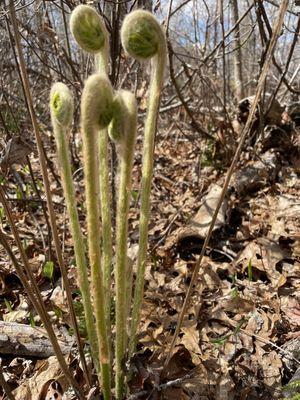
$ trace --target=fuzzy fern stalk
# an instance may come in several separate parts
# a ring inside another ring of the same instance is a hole
[[[102,234],[102,265],[104,278],[105,296],[105,311],[109,339],[111,334],[111,319],[110,315],[111,311],[111,286],[112,264],[112,233],[111,210],[110,184],[109,180],[108,151],[108,140],[107,129],[99,131],[99,167],[100,189],[101,216],[103,229]]]
[[[108,69],[109,40],[108,33],[103,20],[93,7],[85,5],[78,5],[71,14],[70,23],[71,31],[73,36],[81,48],[87,52],[95,55],[96,72],[107,73]],[[112,239],[111,216],[111,203],[109,185],[109,174],[107,144],[107,128],[100,131],[99,146],[99,165],[101,212],[103,231],[103,235],[102,239],[103,245],[102,264],[104,279],[106,311],[106,320],[108,336],[110,336],[111,326],[110,318],[111,300],[111,278],[112,256]]]
[[[103,272],[101,268],[101,251],[100,247],[101,239],[99,187],[98,170],[99,172],[98,147],[99,131],[107,127],[112,117],[113,99],[113,90],[109,81],[105,74],[93,74],[86,82],[83,90],[81,104],[82,131],[83,141],[83,155],[86,197],[89,258],[92,274],[92,283],[97,334],[99,343],[99,355],[101,370],[101,377],[104,399],[106,400],[111,398],[111,369],[109,344],[106,326],[105,311],[105,298],[103,276]]]
[[[151,79],[145,127],[145,132],[143,152],[142,180],[141,189],[140,235],[139,238],[139,249],[137,265],[137,272],[133,306],[129,352],[130,356],[134,353],[136,345],[136,336],[139,319],[144,287],[144,277],[147,255],[148,229],[150,210],[150,202],[151,186],[153,166],[154,143],[160,100],[160,96],[163,83],[164,70],[166,61],[166,42],[165,35],[160,25],[156,19],[151,13],[142,10],[138,10],[131,13],[125,17],[121,31],[121,38],[122,44],[126,52],[131,56],[140,61],[152,59],[152,66]]]
[[[76,203],[75,193],[70,162],[68,144],[68,135],[73,116],[73,99],[72,94],[65,84],[61,83],[56,83],[52,88],[50,95],[50,103],[51,117],[57,148],[57,154],[59,162],[62,181],[70,223],[71,233],[73,238],[76,263],[78,270],[78,281],[82,296],[83,304],[85,315],[87,331],[90,344],[92,357],[97,370],[99,370],[98,346],[93,314],[90,292],[88,274],[88,269],[86,260],[84,243],[79,221]]]
[[[116,142],[119,158],[119,184],[116,227],[116,251],[115,274],[116,296],[116,341],[115,352],[116,374],[116,396],[117,400],[122,400],[124,392],[124,375],[123,366],[125,362],[127,335],[126,323],[128,315],[128,288],[126,283],[128,279],[127,252],[128,228],[128,216],[131,193],[131,180],[133,160],[137,126],[137,112],[136,101],[134,95],[127,91],[118,91],[114,99],[114,113],[113,118],[109,126],[109,136]]]
[[[127,348],[129,342],[128,340],[130,336],[130,314],[132,298],[133,277],[133,263],[132,259],[129,257],[127,258],[126,275],[126,315],[127,321],[126,328],[125,347]]]

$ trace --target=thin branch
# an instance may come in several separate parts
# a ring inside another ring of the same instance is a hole
[[[185,0],[184,2],[179,5],[171,12],[170,17],[171,17],[175,14],[183,7],[188,4],[191,0]]]
[[[275,90],[270,101],[269,108],[266,114],[267,115],[272,106],[272,105],[281,86],[282,82],[283,82],[288,71],[291,60],[294,53],[294,50],[298,40],[298,35],[300,31],[300,15],[298,18],[296,30],[294,34],[293,42],[292,42],[287,60],[285,67],[285,68],[282,74]],[[290,85],[286,80],[286,85],[289,90]]]
[[[170,76],[174,87],[176,91],[177,95],[183,106],[191,121],[191,127],[203,135],[206,139],[211,139],[209,140],[215,141],[215,138],[208,132],[203,128],[200,125],[195,119],[193,113],[190,109],[182,94],[178,84],[175,77],[173,63],[173,50],[170,41],[168,41],[168,46],[169,66]]]
[[[276,2],[272,0],[264,0],[268,3],[278,8],[281,6]],[[287,9],[287,12],[293,15],[298,16],[299,14],[295,12],[290,9]]]
[[[159,392],[163,390],[174,386],[178,386],[182,384],[185,381],[192,378],[195,374],[193,370],[192,372],[180,378],[175,379],[159,385],[155,385],[150,394],[154,392],[155,390]],[[129,396],[128,400],[134,400],[138,399],[147,395],[149,396],[149,390],[145,390],[138,392],[130,396]]]

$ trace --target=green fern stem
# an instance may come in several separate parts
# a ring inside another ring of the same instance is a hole
[[[135,351],[137,340],[137,332],[140,316],[140,312],[144,290],[144,277],[147,258],[148,236],[148,229],[150,213],[150,204],[151,186],[153,171],[154,149],[154,145],[158,113],[159,109],[161,88],[162,88],[165,63],[165,52],[163,52],[152,61],[153,73],[149,93],[148,108],[145,126],[145,132],[143,152],[142,165],[141,200],[139,235],[139,247],[137,265],[137,272],[135,286],[133,305],[131,327],[129,350],[129,355],[132,356]]]
[[[83,127],[83,151],[85,179],[87,216],[88,236],[89,258],[91,267],[93,299],[94,299],[94,306],[99,347],[99,355],[101,370],[101,377],[104,399],[107,400],[111,398],[111,376],[110,355],[105,314],[105,295],[103,277],[101,266],[101,251],[100,247],[101,239],[101,232],[99,206],[98,162],[98,158],[94,155],[98,142],[94,128]]]
[[[111,328],[111,319],[110,315],[111,309],[111,284],[112,262],[112,234],[111,211],[110,187],[109,180],[108,153],[107,149],[108,145],[108,138],[107,129],[105,129],[100,131],[99,138],[99,165],[100,187],[101,212],[102,226],[102,261],[104,285],[105,297],[105,315],[109,340],[110,340]]]
[[[92,358],[97,371],[99,370],[97,335],[96,334],[91,300],[87,264],[83,238],[79,222],[72,176],[68,148],[66,141],[66,133],[63,128],[57,126],[54,128],[57,147],[57,152],[61,169],[62,183],[66,201],[67,208],[70,220],[70,227],[74,243],[74,249],[77,268],[78,266],[78,280],[79,286],[82,296],[86,322],[87,331],[91,348]]]
[[[128,217],[131,194],[131,179],[134,153],[134,149],[136,138],[137,116],[136,103],[134,95],[126,91],[120,91],[117,95],[119,98],[119,105],[116,112],[115,121],[116,130],[112,129],[110,132],[115,135],[119,156],[119,186],[117,206],[116,231],[116,253],[115,272],[116,294],[116,346],[115,350],[116,366],[116,399],[119,400],[123,399],[124,391],[124,370],[126,350],[127,336],[128,298],[128,287],[127,282],[130,277],[127,276],[128,270],[127,244],[128,238]]]
[[[74,248],[76,263],[78,271],[78,282],[82,297],[83,304],[86,322],[86,326],[91,349],[91,353],[96,369],[99,370],[98,349],[97,338],[94,321],[92,304],[90,294],[87,260],[86,260],[84,243],[79,221],[74,188],[68,144],[68,133],[73,115],[73,102],[72,95],[68,88],[63,83],[58,83],[53,86],[51,94],[50,106],[52,118],[52,122],[56,143],[58,160],[59,162],[63,188],[69,217],[71,234],[74,242]]]

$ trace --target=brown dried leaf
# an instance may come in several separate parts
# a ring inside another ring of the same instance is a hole
[[[60,366],[55,356],[51,356],[46,360],[38,362],[35,371],[34,375],[29,379],[22,383],[13,393],[16,400],[42,400],[46,398],[40,396],[46,396],[47,391],[49,387],[53,381],[58,381],[62,390],[66,389],[67,385],[65,378],[61,374]]]
[[[180,343],[184,345],[186,349],[190,352],[192,359],[193,364],[197,365],[201,363],[200,357],[201,351],[199,344],[200,342],[200,336],[199,331],[195,323],[194,325],[187,327],[182,328],[181,330],[184,334],[180,341]]]
[[[277,288],[283,285],[286,281],[282,275],[275,268],[277,263],[281,261],[286,257],[285,253],[275,241],[272,241],[266,238],[260,238],[256,240],[249,243],[242,252],[235,263],[242,266],[243,273],[247,268],[251,259],[251,265],[253,269],[256,269],[264,273],[272,283],[272,286]]]

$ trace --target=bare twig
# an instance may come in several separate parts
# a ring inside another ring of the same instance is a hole
[[[276,1],[270,0],[264,0],[268,3],[278,8],[280,7],[280,3],[279,5]],[[298,16],[298,14],[292,10],[288,8],[287,11],[289,13],[293,15]]]
[[[266,339],[263,337],[253,333],[246,331],[248,330],[242,329],[241,328],[241,332],[242,332],[248,336],[250,337],[254,337],[255,338],[263,343],[268,344],[273,347],[281,353],[285,355],[286,357],[300,365],[300,361],[291,354],[291,352],[277,345],[271,341]]]
[[[183,106],[191,121],[191,127],[203,135],[206,139],[211,139],[209,140],[215,141],[215,138],[208,132],[203,128],[199,124],[194,117],[193,113],[190,109],[183,96],[180,89],[175,77],[173,63],[173,49],[171,44],[169,40],[168,42],[168,46],[169,66],[170,76],[174,87],[176,91],[177,95]]]
[[[194,372],[192,370],[192,372],[180,378],[175,379],[159,385],[155,385],[151,392],[151,393],[155,391],[155,390],[159,392],[163,390],[171,387],[180,385],[185,381],[192,378],[194,376]],[[149,395],[149,391],[144,390],[130,396],[127,400],[135,400],[145,396],[145,395]]]
[[[269,108],[266,113],[266,115],[267,115],[272,106],[273,103],[280,88],[282,83],[284,80],[289,68],[290,62],[291,62],[295,47],[299,38],[300,26],[300,15],[298,18],[296,30],[294,34],[294,36],[290,49],[285,68],[282,74],[275,90],[273,94],[269,104]],[[286,85],[289,91],[290,85],[286,80]]]

